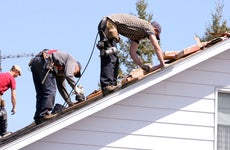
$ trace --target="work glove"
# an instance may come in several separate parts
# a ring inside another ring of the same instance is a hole
[[[76,101],[80,102],[85,101],[85,97],[84,94],[76,94],[75,99]]]
[[[75,86],[74,90],[75,94],[84,94],[83,88],[82,85],[77,85],[79,86]]]
[[[16,109],[14,108],[12,108],[11,113],[11,115],[14,115],[16,113]]]
[[[146,72],[150,72],[151,69],[150,66],[146,65],[141,65],[141,68]]]
[[[74,91],[76,96],[75,99],[79,102],[86,100],[85,99],[83,88],[83,86],[81,85],[77,85],[79,86],[75,86]]]

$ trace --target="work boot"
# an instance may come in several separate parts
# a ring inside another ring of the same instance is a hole
[[[70,108],[72,106],[75,104],[73,102],[69,101],[66,102]]]
[[[121,86],[120,85],[114,86],[116,85],[110,85],[108,86],[107,86],[102,89],[103,95],[104,96],[108,94],[118,90]]]
[[[34,117],[35,124],[38,125],[42,123],[43,122],[45,121],[41,118],[43,117],[36,117],[35,119]]]
[[[13,133],[11,132],[7,132],[3,133],[3,136],[1,137],[5,137],[10,135],[11,134]]]
[[[55,115],[56,117],[56,114],[52,114],[47,110],[43,111],[40,115],[40,116],[42,119],[43,120],[47,120],[53,118]]]
[[[58,114],[49,114],[51,113],[47,114],[44,116],[43,117],[44,120],[47,120],[52,118],[56,116]]]

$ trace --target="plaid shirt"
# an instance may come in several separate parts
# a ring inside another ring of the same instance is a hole
[[[139,18],[135,16],[126,14],[115,14],[107,16],[107,18],[113,21],[117,27],[118,33],[130,39],[130,40],[139,42],[141,40],[150,36],[148,35],[154,34],[154,31],[152,26],[151,23],[145,20]]]

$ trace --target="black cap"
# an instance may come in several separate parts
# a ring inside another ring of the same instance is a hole
[[[76,78],[80,78],[81,76],[81,68],[82,68],[80,63],[77,61],[76,63],[79,67],[79,73],[75,75]]]
[[[160,40],[161,26],[158,22],[154,21],[151,23],[152,26],[158,30],[158,35],[156,36],[157,40]]]

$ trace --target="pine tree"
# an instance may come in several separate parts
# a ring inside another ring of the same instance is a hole
[[[125,41],[121,39],[119,45],[119,55],[120,65],[119,74],[120,76],[125,75],[129,73],[134,69],[138,68],[138,66],[132,59],[129,53],[130,42],[132,41],[126,39]],[[154,54],[154,49],[151,44],[149,40],[147,38],[142,40],[141,40],[138,47],[137,53],[142,61],[145,63],[151,63],[152,65],[152,57]],[[143,19],[147,20],[147,21],[151,22],[152,18],[153,18],[153,14],[148,14],[146,13],[147,3],[144,1],[146,0],[138,0],[136,3],[137,17]]]
[[[227,21],[223,19],[222,13],[223,11],[224,6],[223,2],[218,1],[216,4],[215,12],[213,13],[212,14],[212,21],[206,29],[206,30],[204,38],[202,38],[202,41],[209,41],[221,35],[226,32],[229,32],[230,30],[229,26],[228,28],[227,25]]]

